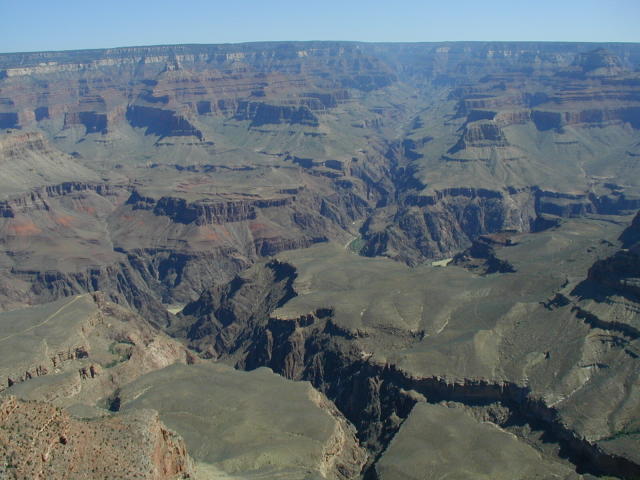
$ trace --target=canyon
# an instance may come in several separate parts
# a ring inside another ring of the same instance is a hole
[[[0,450],[7,478],[84,478],[93,473],[148,478],[327,478],[376,480],[399,478],[640,478],[640,363],[640,44],[466,42],[398,44],[342,42],[266,42],[223,45],[183,45],[72,51],[0,54]],[[113,456],[121,459],[118,473],[105,463]]]

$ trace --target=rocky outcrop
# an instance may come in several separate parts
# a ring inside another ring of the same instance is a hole
[[[605,48],[599,48],[587,52],[578,54],[572,65],[580,70],[586,76],[613,76],[618,75],[624,72],[624,68],[621,59]]]
[[[631,225],[627,228],[623,232],[620,237],[623,247],[628,249],[639,243],[640,243],[640,212],[633,219]]]
[[[192,346],[212,356],[218,356],[225,352],[233,352],[242,345],[238,341],[238,325],[249,325],[256,324],[273,310],[296,295],[292,286],[297,274],[291,265],[274,260],[261,267],[252,269],[234,278],[231,282],[212,287],[203,292],[199,299],[185,306],[181,313],[182,320],[171,327],[174,333],[190,339]]]
[[[387,86],[396,81],[396,76],[384,62],[357,44],[311,43],[274,43],[233,46],[216,45],[151,47],[96,50],[88,56],[83,52],[52,53],[32,55],[0,55],[0,80],[8,84],[0,108],[0,128],[18,128],[35,124],[46,119],[63,121],[65,126],[85,125],[85,133],[107,133],[126,116],[129,123],[161,138],[175,136],[194,136],[201,141],[203,132],[193,125],[191,115],[217,115],[249,119],[254,127],[281,123],[317,126],[319,120],[313,112],[325,112],[351,97],[349,90],[369,91]],[[27,75],[45,79],[31,95],[25,95],[22,81]],[[120,82],[127,82],[127,89],[122,88]]]
[[[164,196],[150,196],[145,190],[123,185],[112,186],[105,183],[69,182],[38,188],[0,203],[0,218],[6,219],[4,230],[12,240],[7,248],[12,258],[18,258],[23,248],[20,235],[35,238],[58,238],[61,233],[69,240],[67,256],[49,258],[27,265],[9,261],[3,272],[22,286],[22,298],[6,289],[2,303],[8,305],[48,302],[64,296],[102,290],[112,299],[146,314],[162,324],[168,318],[162,303],[185,303],[194,299],[214,281],[225,281],[260,257],[272,255],[284,250],[302,248],[343,235],[355,221],[367,214],[377,197],[377,193],[368,193],[366,184],[357,177],[345,178],[350,163],[327,159],[320,169],[335,172],[336,178],[309,178],[314,185],[323,185],[323,193],[295,184],[288,188],[273,188],[260,195],[227,193],[223,195],[190,195],[183,191]],[[179,172],[188,181],[194,174],[213,175],[239,172],[254,176],[253,170],[204,164],[190,167],[176,167],[171,173]],[[353,168],[358,174],[373,171],[374,161]],[[87,227],[107,233],[101,236],[87,235]]]
[[[238,120],[249,120],[252,127],[257,127],[269,124],[295,124],[311,126],[319,126],[318,119],[307,106],[302,106],[272,105],[260,102],[254,102],[244,101],[239,103],[235,118]]]
[[[640,106],[633,106],[611,109],[592,109],[576,111],[558,111],[532,110],[531,117],[538,130],[543,131],[554,129],[560,129],[565,126],[586,124],[605,125],[615,123],[628,123],[634,128],[640,128]]]
[[[81,125],[85,127],[85,134],[96,133],[106,134],[107,132],[108,119],[106,114],[93,111],[82,111],[80,112],[66,113],[64,119],[64,124],[65,128],[69,128],[74,125]],[[41,115],[36,115],[36,117],[45,118]]]
[[[512,242],[510,238],[500,238],[500,236],[480,236],[472,242],[472,246],[453,257],[452,264],[460,266],[480,274],[509,273],[515,272],[514,266],[506,260],[502,260],[497,257],[495,250],[496,245],[511,246]]]
[[[487,145],[506,146],[507,142],[503,132],[496,123],[484,121],[476,121],[466,125],[463,135],[457,144],[452,147],[447,153],[452,154],[471,146],[482,146]]]
[[[19,157],[21,153],[27,150],[43,152],[52,150],[42,134],[33,132],[28,132],[4,136],[0,141],[0,150],[3,163]]]
[[[588,272],[587,279],[574,289],[574,294],[584,298],[602,299],[614,295],[620,295],[636,302],[640,297],[640,239],[639,228],[640,222],[638,213],[630,225],[620,236],[624,249],[618,251],[611,256],[597,261],[591,267]]]
[[[588,280],[594,282],[599,285],[612,289],[620,294],[629,296],[633,298],[640,298],[640,256],[638,251],[629,250],[625,251],[620,251],[608,258],[597,262],[590,268],[588,275]]]
[[[157,413],[150,411],[142,411],[89,421],[74,419],[64,410],[45,403],[31,401],[25,402],[10,396],[3,398],[0,407],[0,455],[4,460],[0,466],[0,473],[4,479],[39,478],[60,479],[72,477],[91,478],[102,476],[159,480],[167,480],[192,478],[194,473],[192,461],[186,451],[184,441],[160,422]]]
[[[29,193],[14,197],[7,200],[0,201],[0,217],[9,218],[13,218],[20,214],[27,215],[36,211],[50,211],[51,208],[46,200],[75,193],[88,192],[94,192],[101,196],[114,197],[118,195],[118,189],[110,187],[107,183],[65,182],[59,184],[36,188]]]
[[[6,382],[4,385],[0,385],[0,392],[16,384],[21,383],[34,378],[46,375],[61,367],[63,363],[75,360],[84,359],[89,357],[88,347],[84,346],[78,346],[53,353],[50,357],[50,361],[45,364],[39,364],[28,369],[7,375]],[[94,378],[100,373],[101,368],[97,365],[92,365],[86,367],[82,367],[79,371],[79,375],[83,380],[89,377]]]
[[[351,96],[348,90],[336,90],[328,92],[304,92],[301,99],[302,103],[312,110],[316,110],[320,111],[337,107],[339,104],[349,100]]]
[[[390,219],[372,217],[364,224],[361,231],[366,244],[362,252],[368,257],[383,254],[414,265],[421,262],[423,258],[445,257],[468,246],[470,240],[482,235],[506,230],[527,231],[537,215],[535,205],[535,194],[527,189],[508,192],[493,191],[484,189],[459,188],[434,192],[430,195],[407,196],[405,202],[406,206],[398,209]]]
[[[197,360],[184,346],[155,327],[153,318],[148,320],[126,308],[110,302],[105,294],[98,292],[91,295],[78,296],[52,303],[0,314],[0,332],[13,332],[2,340],[12,339],[12,344],[5,343],[3,356],[0,360],[0,376],[4,379],[3,394],[31,400],[45,400],[64,407],[76,404],[94,405],[103,398],[117,397],[118,388],[147,373],[175,363],[193,363]],[[22,323],[27,323],[24,327],[15,328]]]
[[[183,116],[174,111],[154,107],[150,107],[139,105],[132,105],[127,108],[126,117],[129,123],[134,127],[145,128],[145,135],[155,135],[161,138],[169,137],[194,136],[200,141],[205,140],[202,132],[195,127]]]
[[[169,315],[161,303],[133,268],[125,263],[91,267],[74,272],[25,270],[14,269],[10,272],[15,278],[27,282],[30,286],[30,294],[34,299],[36,303],[44,303],[79,294],[102,291],[106,293],[111,301],[128,306],[149,316],[157,324],[167,323]]]
[[[73,156],[66,154],[54,147],[50,141],[41,132],[13,132],[6,134],[0,135],[0,165],[2,165],[2,175],[0,175],[0,201],[4,201],[12,198],[26,196],[34,191],[42,191],[48,189],[52,195],[56,189],[64,188],[69,184],[77,185],[100,184],[104,186],[105,182],[92,169],[80,164]]]
[[[466,248],[481,235],[493,234],[504,231],[526,232],[539,231],[542,225],[542,218],[550,216],[565,218],[577,217],[595,213],[611,215],[626,214],[640,207],[640,200],[634,196],[627,196],[616,188],[606,194],[598,195],[587,193],[579,194],[545,190],[535,186],[527,188],[508,188],[501,190],[470,188],[451,188],[416,194],[408,189],[400,202],[403,206],[375,212],[362,226],[361,233],[365,243],[362,253],[368,256],[383,255],[415,265],[429,258],[440,258],[452,256]]]
[[[278,207],[290,205],[295,201],[295,197],[284,197],[271,199],[215,201],[203,200],[191,203],[182,198],[164,197],[157,199],[141,196],[138,192],[134,191],[126,203],[135,209],[151,210],[156,215],[167,216],[175,222],[185,224],[195,223],[197,225],[204,225],[213,223],[218,224],[256,219],[256,209]]]
[[[294,239],[274,238],[259,238],[254,241],[254,246],[256,253],[262,257],[267,257],[272,256],[283,251],[310,247],[315,244],[329,241],[328,237],[324,236],[319,236],[317,237],[307,237]]]

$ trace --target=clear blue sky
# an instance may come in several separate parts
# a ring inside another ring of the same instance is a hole
[[[0,52],[54,50],[179,43],[220,43],[277,40],[427,41],[482,40],[603,41],[640,42],[640,0],[386,0],[317,0],[313,1],[295,0],[185,0],[181,1],[149,0],[0,0]]]

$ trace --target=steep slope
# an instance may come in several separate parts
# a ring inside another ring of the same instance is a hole
[[[0,204],[0,229],[4,246],[0,265],[7,287],[0,298],[0,304],[7,308],[54,300],[62,296],[101,290],[112,299],[155,317],[160,324],[165,322],[162,303],[183,303],[193,299],[212,282],[228,279],[260,257],[333,239],[343,241],[349,237],[353,222],[364,217],[380,194],[370,192],[364,177],[382,177],[381,166],[373,162],[369,165],[302,168],[290,157],[283,160],[284,165],[269,164],[231,167],[210,164],[186,169],[173,164],[135,170],[136,175],[144,175],[132,185],[119,173],[107,180],[96,182],[71,181],[49,186],[40,178],[32,186],[10,196]],[[24,162],[27,155],[40,155],[33,142],[25,146],[18,162]]]
[[[3,353],[0,357],[0,390],[6,395],[14,394],[23,398],[48,401],[60,406],[69,406],[79,402],[91,404],[104,397],[111,396],[123,385],[146,373],[177,362],[192,362],[195,358],[186,348],[131,311],[107,301],[101,293],[71,297],[40,306],[0,313],[0,343]]]
[[[4,397],[0,403],[0,456],[3,460],[0,469],[3,478],[12,479],[40,478],[55,479],[110,478],[137,478],[153,480],[171,480],[192,478],[193,467],[182,439],[163,425],[152,411],[137,411],[133,413],[90,421],[75,420],[65,411],[45,403],[18,400],[14,397]]]

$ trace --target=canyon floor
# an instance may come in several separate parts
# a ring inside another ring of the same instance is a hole
[[[466,42],[438,44],[376,44],[341,42],[278,42],[229,45],[185,45],[0,55],[0,474],[3,478],[390,479],[492,478],[640,479],[640,44]]]

